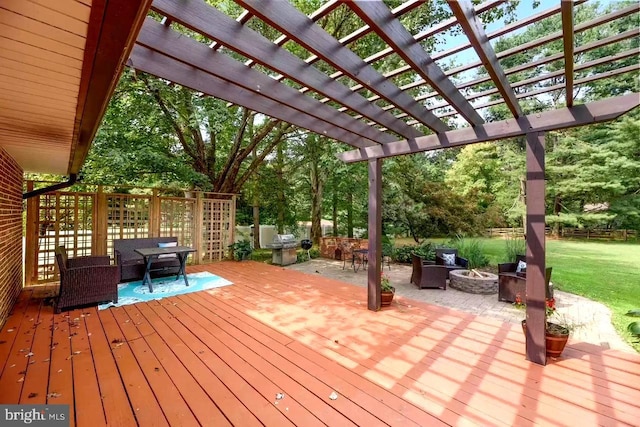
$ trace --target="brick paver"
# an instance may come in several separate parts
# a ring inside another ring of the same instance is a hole
[[[524,312],[507,303],[498,301],[497,294],[487,295],[465,293],[448,287],[446,291],[438,289],[418,289],[410,283],[411,266],[406,265],[392,264],[391,269],[385,268],[384,272],[396,288],[396,295],[405,298],[452,308],[517,324],[524,318]],[[557,315],[565,317],[569,323],[577,326],[572,333],[571,340],[575,342],[586,342],[608,348],[635,352],[616,332],[611,322],[610,310],[602,304],[580,296],[556,290],[554,294],[557,306]],[[343,262],[320,258],[287,267],[296,270],[331,278],[361,286],[366,286],[367,272],[361,269],[357,272],[348,266],[343,270]]]

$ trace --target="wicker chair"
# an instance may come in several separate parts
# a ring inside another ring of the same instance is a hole
[[[439,248],[435,250],[436,255],[435,260],[435,265],[444,265],[447,269],[447,278],[449,278],[449,273],[451,270],[466,269],[468,268],[468,260],[465,258],[459,257],[457,249],[449,248]],[[444,259],[443,254],[454,254],[455,260],[455,264],[447,264]]]
[[[523,303],[526,303],[526,272],[517,272],[517,266],[520,261],[526,262],[526,255],[517,255],[514,263],[503,263],[498,265],[499,288],[498,297],[499,301],[514,302],[518,296]],[[547,267],[545,273],[545,288],[546,298],[553,298],[554,292],[553,285],[550,281],[552,271],[552,267]]]
[[[110,265],[110,256],[91,256],[72,258],[68,258],[65,246],[60,246],[55,250],[55,254],[60,276],[60,290],[55,306],[55,312],[60,313],[63,309],[94,304],[111,301],[118,303],[118,286],[120,275],[117,265]]]
[[[448,273],[446,266],[431,264],[412,253],[412,271],[411,282],[420,289],[435,288],[446,290],[447,284],[446,284]]]

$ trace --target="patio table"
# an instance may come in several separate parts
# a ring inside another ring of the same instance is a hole
[[[187,277],[185,271],[186,259],[190,253],[195,252],[194,248],[183,246],[176,246],[174,247],[165,247],[161,248],[159,247],[135,249],[135,252],[139,254],[143,257],[145,265],[145,272],[142,284],[147,284],[150,292],[153,292],[152,283],[150,273],[157,270],[152,269],[151,266],[154,258],[157,258],[161,255],[167,255],[174,254],[178,257],[180,264],[179,270],[176,277],[177,281],[182,274],[186,286],[189,286]]]

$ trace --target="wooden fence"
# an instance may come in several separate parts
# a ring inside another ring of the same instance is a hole
[[[620,240],[622,241],[637,240],[638,236],[638,232],[634,230],[601,229],[575,228],[565,228],[561,228],[561,233],[560,237],[567,238],[601,239],[610,240]],[[508,236],[523,237],[524,233],[524,228],[490,228],[486,230],[486,237],[504,237]],[[548,227],[544,230],[546,235],[552,235],[552,229]]]
[[[151,195],[107,193],[100,186],[96,192],[72,192],[58,191],[37,196],[27,200],[25,236],[25,282],[26,286],[58,280],[54,251],[57,246],[64,245],[71,257],[94,255],[113,255],[113,241],[118,239],[165,236],[176,236],[181,245],[195,247],[196,251],[190,261],[194,263],[216,261],[225,258],[227,248],[234,240],[235,209],[236,195],[194,192],[188,197],[174,197],[160,196],[155,189]],[[27,189],[33,189],[33,182],[27,182]]]

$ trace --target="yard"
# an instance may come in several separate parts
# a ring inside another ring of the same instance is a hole
[[[634,243],[581,241],[575,240],[546,240],[547,266],[553,267],[552,280],[557,289],[586,297],[602,303],[612,310],[612,321],[616,329],[627,341],[632,342],[632,338],[625,329],[633,319],[624,314],[631,309],[640,307],[640,267],[637,262],[640,258],[640,244]],[[484,238],[482,241],[486,255],[490,258],[491,266],[507,261],[505,253],[505,240]],[[396,238],[395,245],[412,244],[412,240]],[[445,243],[445,239],[431,239],[439,244]],[[640,344],[634,343],[634,348],[640,352]]]

